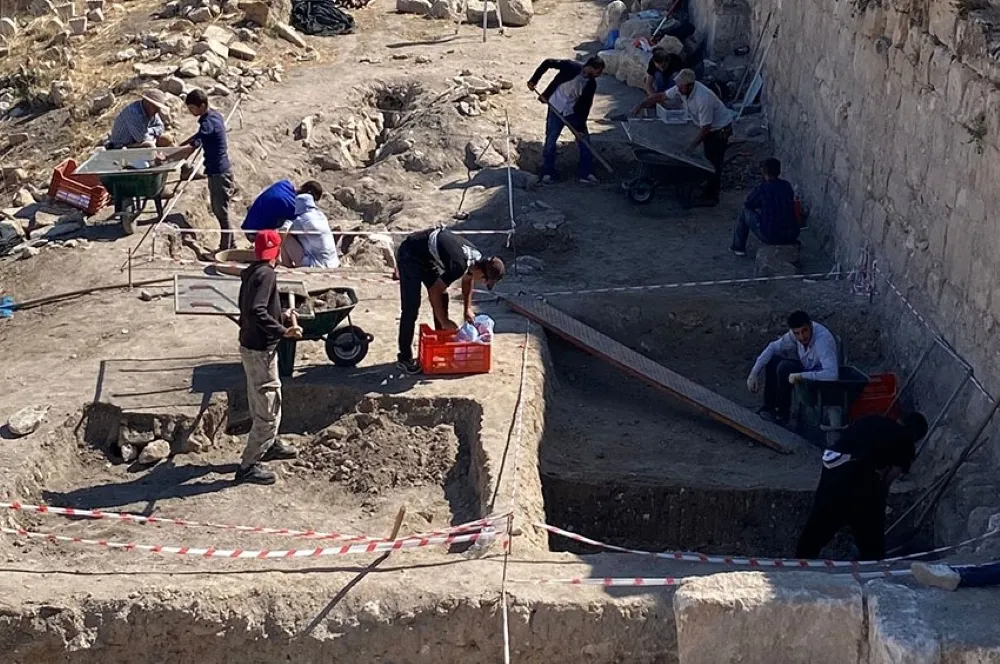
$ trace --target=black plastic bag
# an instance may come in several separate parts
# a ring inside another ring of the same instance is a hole
[[[291,24],[298,31],[308,35],[332,36],[353,33],[355,25],[353,17],[336,6],[335,0],[293,0],[291,16]]]

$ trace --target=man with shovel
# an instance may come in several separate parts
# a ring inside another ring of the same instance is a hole
[[[605,65],[602,59],[595,55],[582,64],[573,60],[547,59],[542,62],[527,83],[528,88],[538,94],[536,87],[543,75],[552,68],[558,72],[544,91],[538,95],[540,101],[548,106],[541,178],[542,184],[551,184],[554,180],[557,142],[565,124],[577,139],[580,154],[577,175],[580,182],[595,185],[598,181],[592,171],[593,155],[589,146],[589,136],[586,125],[597,87],[596,80],[603,72]]]

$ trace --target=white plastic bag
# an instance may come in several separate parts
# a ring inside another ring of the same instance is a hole
[[[494,331],[495,323],[492,318],[484,314],[480,314],[475,317],[474,324],[478,332],[478,340],[482,343],[491,343]]]

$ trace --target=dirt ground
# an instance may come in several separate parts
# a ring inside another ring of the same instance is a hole
[[[282,433],[305,450],[300,462],[280,464],[277,487],[231,486],[243,435],[226,433],[200,453],[178,454],[151,469],[131,467],[76,437],[83,405],[98,400],[127,412],[197,413],[211,396],[241,389],[234,325],[224,318],[174,315],[171,283],[143,286],[151,301],[140,300],[139,290],[111,290],[25,311],[0,324],[0,414],[38,403],[51,408],[39,432],[0,446],[3,495],[13,498],[216,522],[382,534],[388,532],[399,505],[408,505],[403,533],[419,533],[476,518],[495,506],[516,511],[521,577],[632,573],[639,568],[616,557],[549,554],[545,535],[529,524],[544,517],[539,472],[602,479],[612,476],[719,486],[805,489],[815,478],[817,459],[801,455],[782,457],[683,410],[566,345],[551,342],[551,359],[539,332],[488,298],[480,306],[499,322],[492,374],[458,379],[402,378],[393,367],[398,294],[379,255],[356,244],[348,271],[304,276],[310,287],[344,283],[357,289],[360,301],[352,321],[376,335],[371,352],[356,370],[330,367],[320,343],[300,343],[296,376],[286,384],[317,383],[395,399],[422,400],[427,411],[461,399],[478,405],[460,421],[362,410],[329,397],[287,399],[287,408],[314,419]],[[632,206],[617,180],[631,165],[618,128],[600,118],[631,106],[638,93],[609,78],[600,79],[591,132],[619,172],[590,187],[570,180],[576,152],[564,139],[558,162],[562,182],[536,187],[545,112],[523,85],[542,57],[568,57],[590,50],[601,7],[593,3],[543,0],[530,27],[483,39],[478,29],[464,25],[456,37],[452,23],[396,14],[383,3],[359,12],[357,34],[314,42],[321,59],[289,68],[284,82],[253,93],[236,116],[229,139],[240,191],[233,212],[237,220],[259,190],[279,178],[318,179],[328,192],[321,203],[337,229],[407,231],[447,222],[475,230],[508,230],[507,172],[497,166],[468,170],[470,147],[490,148],[494,165],[506,157],[509,125],[517,251],[540,258],[542,269],[511,274],[501,288],[505,294],[753,276],[754,262],[727,252],[733,221],[752,180],[745,176],[765,145],[734,146],[733,172],[718,208],[685,210],[664,191],[647,207]],[[849,355],[866,368],[878,368],[877,332],[842,283],[690,293],[672,296],[568,297],[552,303],[660,362],[743,405],[753,405],[745,392],[745,370],[793,306],[802,305],[849,338]],[[120,266],[140,237],[122,237],[116,227],[88,227],[89,247],[47,248],[31,260],[0,260],[0,286],[17,300],[126,281]],[[14,570],[70,569],[83,574],[146,571],[201,574],[213,561],[140,557],[137,553],[4,539],[0,551]],[[142,527],[7,514],[4,522],[66,535],[245,548],[277,546],[263,535]],[[202,271],[193,250],[161,240],[143,245],[131,274],[136,281]],[[484,597],[499,586],[499,565],[480,560],[470,573],[450,570],[421,577],[420,587]],[[204,232],[213,228],[204,182],[194,181],[178,204],[177,225]],[[453,80],[472,76],[491,83],[478,116],[461,116]],[[398,595],[382,581],[356,589],[348,608]],[[810,272],[832,267],[806,234],[803,269]],[[515,252],[500,236],[477,236],[477,244],[510,260]],[[262,579],[256,591],[282,596],[290,582],[278,574]],[[357,148],[335,155],[333,136],[345,137],[352,122]],[[315,596],[288,625],[313,620],[322,603]],[[305,116],[315,115],[312,139],[296,140],[293,132]],[[695,567],[649,566],[642,573],[696,573]],[[518,429],[517,404],[524,410],[522,449],[507,445]],[[133,592],[133,578],[110,579],[107,591]],[[442,566],[441,555],[421,552],[406,560]],[[49,593],[67,580],[29,577]],[[347,576],[329,576],[322,592],[346,583]],[[223,592],[214,579],[204,587],[210,601]],[[201,232],[197,243],[210,248],[218,236]],[[354,166],[326,168],[331,158]],[[261,569],[241,561],[235,570]]]

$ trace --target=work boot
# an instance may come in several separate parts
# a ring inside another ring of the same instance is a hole
[[[298,452],[294,446],[288,445],[280,441],[275,441],[267,450],[260,460],[264,462],[270,461],[296,459]]]
[[[259,464],[254,464],[248,467],[240,467],[235,474],[235,483],[248,483],[264,485],[273,485],[276,481],[276,477],[275,473],[266,469]]]
[[[419,374],[422,370],[419,362],[411,358],[407,360],[401,359],[398,360],[396,366],[402,370],[407,374],[412,375]]]

